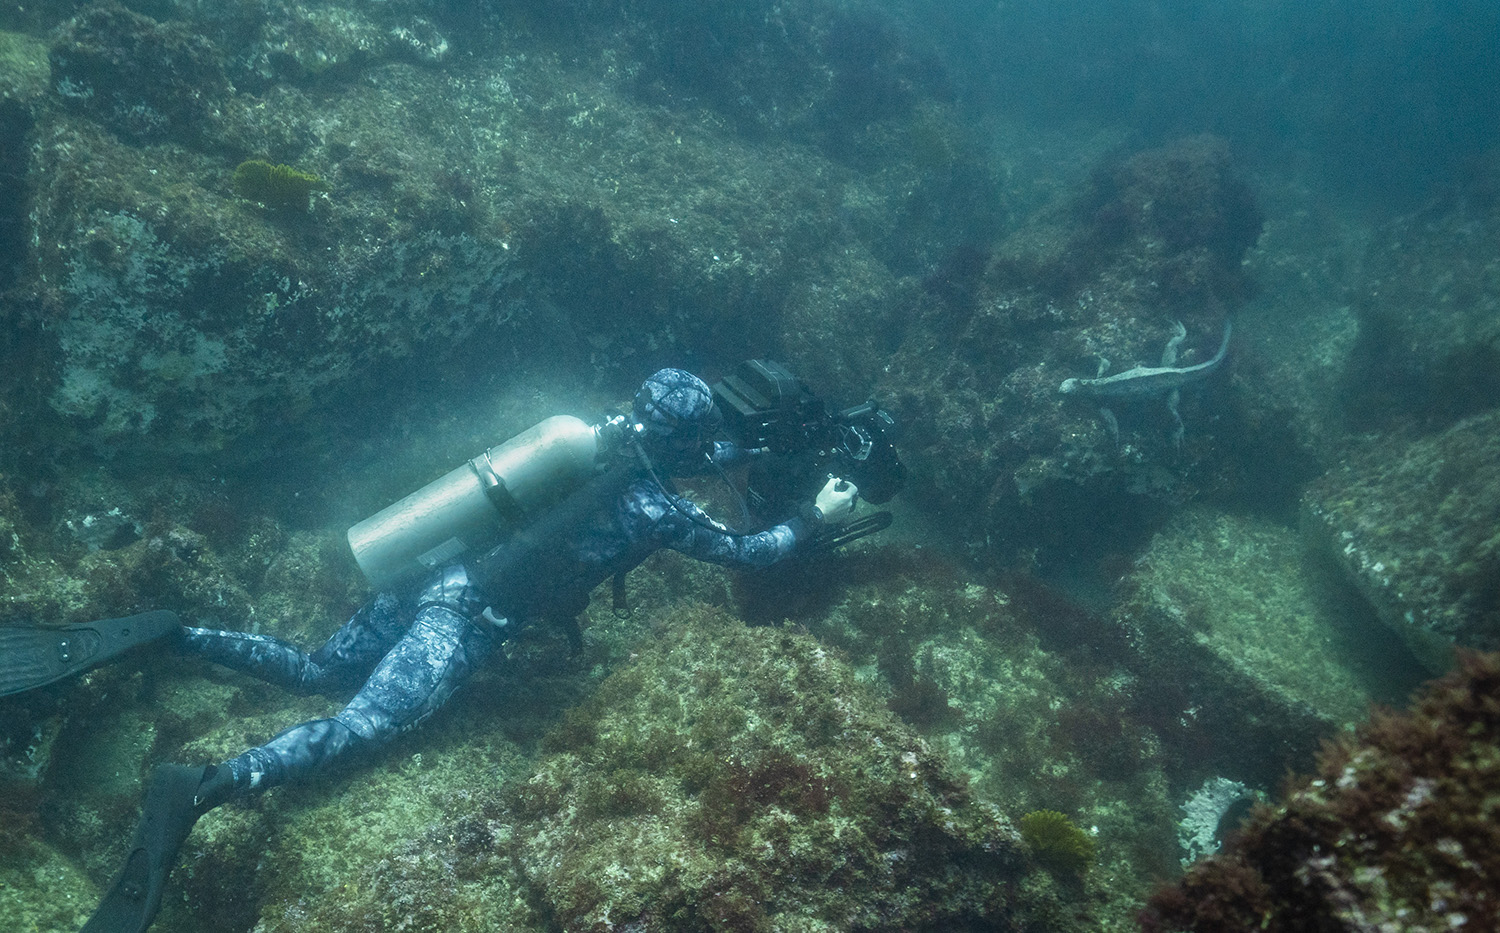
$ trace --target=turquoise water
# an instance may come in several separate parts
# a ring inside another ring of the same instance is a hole
[[[1485,3],[683,3],[676,0],[407,0],[219,5],[142,1],[0,7],[0,625],[56,627],[164,607],[194,626],[253,631],[315,649],[371,594],[344,540],[350,526],[551,414],[595,422],[628,409],[642,378],[669,365],[718,381],[747,359],[779,360],[829,414],[873,399],[889,413],[906,480],[881,533],[762,572],[728,571],[664,551],[595,597],[574,625],[535,625],[516,637],[435,717],[355,767],[214,810],[181,850],[155,930],[1132,930],[1153,889],[1220,845],[1252,801],[1299,808],[1301,836],[1267,811],[1228,858],[1198,869],[1205,884],[1259,879],[1227,925],[1376,922],[1489,925],[1479,850],[1495,725],[1482,664],[1412,718],[1367,725],[1372,703],[1400,708],[1461,649],[1500,650],[1500,430],[1500,13]],[[154,765],[223,761],[297,723],[333,715],[348,697],[300,697],[155,645],[85,674],[0,700],[0,919],[8,930],[77,930],[121,864]],[[682,491],[736,526],[745,489],[807,504],[828,471],[862,470],[811,430],[792,443],[797,471],[683,480]],[[1153,927],[1213,928],[1199,898]],[[1374,841],[1312,863],[1341,834]],[[1339,738],[1369,746],[1363,758],[1317,750]],[[1297,871],[1323,879],[1322,895],[1293,895]]]

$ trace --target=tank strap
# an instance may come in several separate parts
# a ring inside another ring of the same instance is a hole
[[[469,460],[470,467],[474,472],[487,499],[506,523],[515,526],[524,523],[526,519],[525,513],[489,459],[488,450]]]

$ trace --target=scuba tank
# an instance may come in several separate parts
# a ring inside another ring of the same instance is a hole
[[[583,484],[594,474],[602,450],[600,430],[575,417],[558,415],[546,419],[349,528],[347,535],[351,550],[363,574],[377,590],[386,589],[414,575],[441,566],[466,553],[491,548],[509,533],[526,524],[538,508],[552,503]]]

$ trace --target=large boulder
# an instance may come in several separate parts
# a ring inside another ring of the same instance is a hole
[[[1500,158],[1491,158],[1464,187],[1420,210],[1391,221],[1377,232],[1365,265],[1367,275],[1353,306],[1360,332],[1344,374],[1343,394],[1351,422],[1359,430],[1384,430],[1410,424],[1432,429],[1500,405],[1500,263],[1495,262],[1500,246]]]
[[[1318,548],[1345,570],[1385,623],[1403,636],[1435,672],[1447,669],[1453,645],[1490,650],[1500,646],[1500,470],[1500,412],[1492,411],[1459,422],[1432,436],[1369,442],[1308,488],[1303,507],[1306,531]]]
[[[69,22],[50,50],[52,87],[64,105],[87,115],[125,137],[140,142],[159,142],[171,139],[201,141],[213,135],[231,89],[221,64],[222,54],[207,40],[182,23],[161,23],[110,1],[91,5]]]
[[[1241,437],[1226,365],[1216,376],[1183,390],[1180,410],[1185,427],[1180,446],[1164,392],[1111,404],[1107,415],[1087,399],[1058,392],[1065,378],[1095,376],[1105,360],[1114,374],[1135,366],[1159,366],[1180,322],[1188,333],[1176,347],[1178,365],[1202,364],[1219,348],[1229,314],[1248,290],[1240,260],[1259,234],[1261,219],[1252,193],[1235,169],[1227,144],[1212,137],[1193,137],[1102,164],[1087,181],[991,249],[954,250],[927,280],[915,320],[908,322],[880,385],[907,430],[903,448],[940,500],[960,504],[951,517],[972,544],[993,548],[1002,559],[1039,548],[1057,554],[1094,548],[1103,539],[1138,541],[1160,506],[1233,483],[1235,468],[1228,462]],[[1099,535],[1099,521],[1116,523]]]
[[[1211,776],[1228,776],[1269,792],[1288,770],[1307,768],[1321,742],[1362,722],[1373,703],[1400,703],[1425,673],[1397,636],[1385,630],[1344,579],[1339,568],[1308,547],[1295,529],[1262,518],[1221,514],[1199,507],[1180,512],[1156,535],[1118,585],[1111,614],[1127,632],[1147,716],[1174,760],[1177,776],[1192,786]]]

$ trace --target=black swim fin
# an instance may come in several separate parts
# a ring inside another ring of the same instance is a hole
[[[208,809],[197,800],[200,785],[213,775],[213,766],[196,767],[169,764],[160,766],[153,772],[141,816],[126,862],[81,933],[142,933],[150,926],[160,906],[167,879],[175,863],[178,852],[200,815]]]
[[[104,662],[130,648],[183,630],[177,616],[172,611],[158,610],[126,617],[61,627],[47,627],[23,625],[0,625],[0,696],[25,691],[86,670]]]

